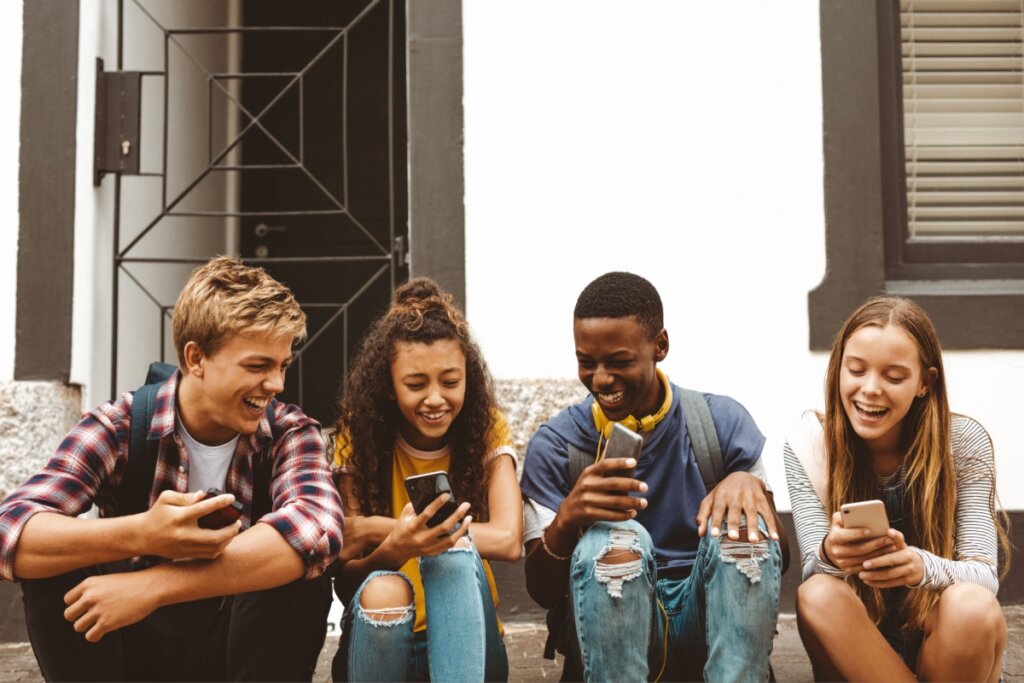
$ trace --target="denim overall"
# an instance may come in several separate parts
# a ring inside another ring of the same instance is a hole
[[[906,587],[882,589],[885,613],[879,627],[882,634],[908,667],[916,672],[917,660],[923,638],[923,631],[904,629],[907,619],[907,614],[903,604],[910,590]],[[904,509],[905,485],[903,467],[888,477],[879,478],[876,488],[876,496],[884,503],[890,527],[899,531],[905,535],[912,524],[910,511]]]

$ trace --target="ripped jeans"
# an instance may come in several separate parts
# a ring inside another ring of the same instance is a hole
[[[570,611],[584,679],[618,681],[662,680],[767,681],[778,610],[781,573],[781,551],[777,542],[750,543],[730,540],[724,534],[720,538],[702,537],[690,577],[658,579],[651,538],[645,528],[634,521],[616,523],[600,522],[586,531],[573,552],[570,577]],[[620,564],[601,563],[601,559],[632,551],[639,559]]]
[[[361,595],[368,583],[381,575],[397,575],[408,581],[407,577],[399,572],[377,571],[371,573],[358,589],[343,615],[341,644],[333,663],[332,675],[335,681],[503,681],[508,679],[508,659],[497,625],[495,610],[482,564],[475,547],[456,547],[438,555],[420,558],[419,563],[425,597],[427,632],[413,633],[415,609],[413,604],[388,611],[392,619],[387,621],[361,608]]]

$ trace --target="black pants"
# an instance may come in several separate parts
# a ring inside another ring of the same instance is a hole
[[[64,595],[87,576],[125,570],[123,563],[79,570],[47,579],[21,581],[28,634],[42,674],[47,681],[288,681],[311,680],[324,642],[331,597],[329,578],[301,580],[269,590],[166,606],[138,623],[107,634],[97,643],[89,643],[64,617]]]

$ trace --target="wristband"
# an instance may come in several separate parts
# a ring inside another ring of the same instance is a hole
[[[820,552],[823,560],[830,566],[839,568],[838,567],[829,555],[825,546],[825,542],[827,538],[827,534],[823,538],[820,547]]]
[[[548,556],[557,561],[568,561],[571,557],[572,553],[564,556],[561,556],[552,551],[546,542],[546,534],[547,528],[546,526],[542,533],[540,539],[542,544],[542,548]]]

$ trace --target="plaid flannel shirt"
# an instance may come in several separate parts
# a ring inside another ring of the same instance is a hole
[[[271,440],[270,452],[273,462],[271,485],[272,511],[259,520],[274,527],[304,560],[307,579],[320,575],[341,550],[343,521],[340,499],[331,479],[318,423],[305,415],[297,406],[276,402],[273,427],[264,414],[254,435],[241,435],[223,488],[244,505],[243,530],[252,525],[249,516],[253,490],[253,460]],[[85,415],[65,438],[44,468],[11,493],[0,505],[0,579],[14,580],[14,553],[21,532],[33,514],[46,511],[78,516],[95,503],[102,518],[113,514],[114,497],[127,464],[132,393],[125,393],[120,399],[103,404]],[[188,491],[189,457],[175,427],[175,401],[178,379],[177,372],[159,388],[147,439],[160,439],[150,506],[163,490]],[[136,568],[153,562],[135,558]]]

